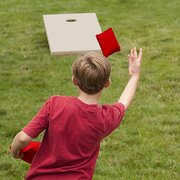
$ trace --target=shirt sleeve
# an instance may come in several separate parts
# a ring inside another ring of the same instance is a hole
[[[107,136],[113,132],[111,131],[113,131],[117,128],[118,128],[124,116],[125,112],[125,108],[123,104],[121,103],[116,103],[112,105],[108,105],[107,104],[106,109],[104,113],[104,117],[105,121],[104,124],[105,132],[105,136]]]
[[[50,113],[51,102],[51,98],[49,98],[44,104],[37,114],[34,117],[22,130],[24,132],[28,135],[33,138],[36,138],[43,130],[48,128]]]

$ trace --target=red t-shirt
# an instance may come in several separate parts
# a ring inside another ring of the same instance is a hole
[[[120,102],[112,105],[89,105],[82,102],[76,97],[54,96],[49,98],[37,114],[32,120],[23,130],[28,136],[35,138],[44,130],[46,130],[39,150],[35,156],[26,177],[27,180],[33,179],[34,180],[56,180],[54,179],[63,180],[91,180],[93,175],[94,170],[99,151],[100,143],[102,139],[108,135],[115,129],[118,127],[124,115],[125,108]]]

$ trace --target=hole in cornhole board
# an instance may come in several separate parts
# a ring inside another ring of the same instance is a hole
[[[96,38],[96,34],[98,34],[102,32],[96,15],[95,13],[81,13],[79,14],[57,14],[43,15],[43,18],[46,32],[49,46],[51,54],[54,55],[67,55],[82,54],[93,51],[93,52],[97,52],[101,53],[101,48]]]
[[[75,19],[67,19],[66,22],[75,22],[77,20]]]

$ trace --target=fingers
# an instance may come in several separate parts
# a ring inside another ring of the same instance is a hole
[[[130,76],[132,74],[131,67],[131,56],[132,55],[128,54],[128,60],[129,68],[128,66],[129,74]]]
[[[139,57],[141,63],[142,59],[142,48],[140,48],[138,59]]]
[[[139,55],[138,55],[136,47],[132,48],[130,51],[130,55],[129,53],[128,58],[130,56],[132,58],[138,58],[142,59],[142,48],[140,48],[139,53]]]
[[[137,58],[137,52],[136,47],[135,47],[131,49],[130,52],[130,56],[133,58]]]
[[[130,55],[132,58],[134,54],[133,49],[131,49],[130,54]]]
[[[19,158],[22,159],[24,154],[23,153],[19,153]]]
[[[133,54],[135,57],[136,59],[137,57],[137,51],[135,46],[133,49]]]

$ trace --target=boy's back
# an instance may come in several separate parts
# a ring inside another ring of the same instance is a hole
[[[101,106],[97,104],[89,105],[83,102],[76,97],[52,96],[45,104],[35,117],[23,130],[28,135],[34,138],[43,130],[47,129],[44,136],[43,141],[40,148],[33,161],[27,176],[27,179],[66,179],[70,180],[83,179],[90,179],[92,178],[99,150],[100,141],[109,134],[116,128],[117,128],[123,117],[125,109],[121,103],[117,103],[113,105],[107,105]]]
[[[128,56],[130,78],[124,90],[117,103],[113,105],[98,105],[99,99],[104,88],[107,88],[110,84],[110,75],[111,69],[109,61],[102,55],[94,53],[89,53],[81,57],[72,64],[72,82],[77,88],[79,93],[78,97],[71,97],[55,96],[50,98],[31,122],[16,135],[10,147],[11,154],[16,158],[22,158],[20,150],[40,134],[44,130],[46,130],[41,146],[32,163],[29,171],[27,177],[28,180],[32,179],[45,180],[65,179],[70,180],[82,179],[87,180],[92,178],[99,150],[100,141],[117,127],[121,121],[125,110],[127,110],[131,103],[135,94],[140,75],[140,67],[142,59],[142,50],[141,48],[138,55],[136,48],[132,48]]]

